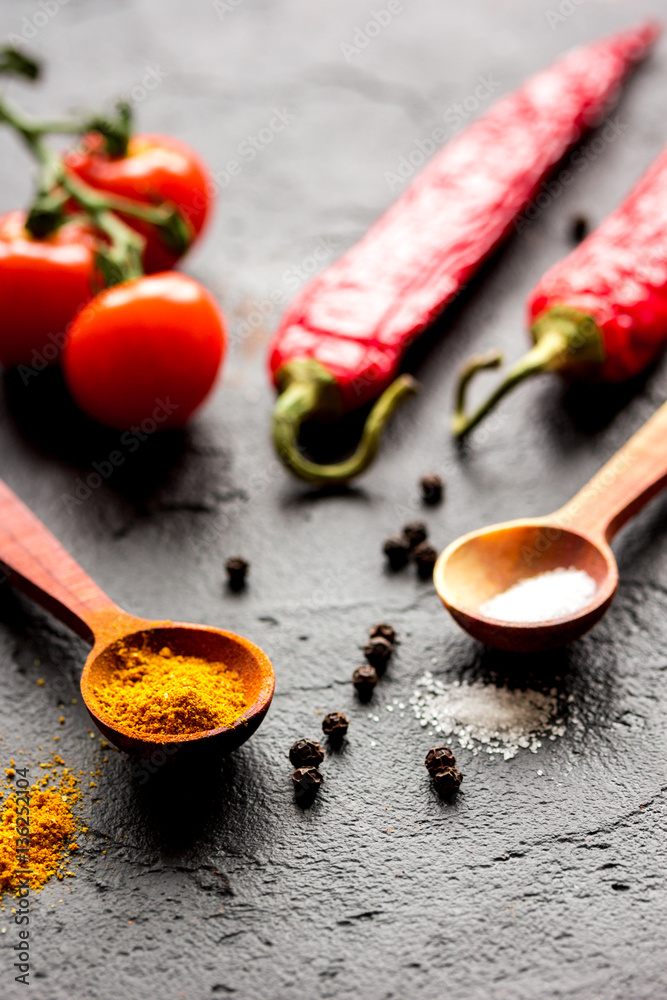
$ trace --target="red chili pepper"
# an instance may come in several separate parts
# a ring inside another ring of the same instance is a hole
[[[660,30],[653,24],[646,24],[572,52],[504,99],[436,155],[390,209],[374,225],[363,239],[301,291],[285,314],[271,345],[270,370],[280,393],[274,414],[273,435],[280,457],[300,478],[317,482],[346,481],[363,471],[375,456],[383,426],[401,399],[416,389],[414,380],[404,375],[393,382],[407,348],[456,295],[508,233],[515,218],[530,201],[544,178],[586,128],[600,121],[630,68],[645,55]],[[322,466],[305,460],[297,445],[300,422],[313,415],[337,416],[378,398],[354,456],[338,465]]]
[[[467,384],[478,369],[497,366],[503,360],[497,352],[471,359],[461,375],[453,432],[459,437],[469,432],[515,384],[541,372],[556,371],[573,378],[591,378],[598,381],[621,382],[642,372],[667,345],[667,146],[625,200],[586,240],[545,274],[528,299],[528,317],[535,346],[511,370],[493,395],[470,417],[464,416]]]

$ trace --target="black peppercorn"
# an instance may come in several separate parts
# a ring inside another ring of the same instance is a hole
[[[324,779],[320,771],[315,767],[308,767],[304,766],[296,769],[291,777],[293,781],[297,798],[306,798],[314,796],[317,791],[322,784]]]
[[[376,669],[372,666],[368,664],[364,664],[356,669],[352,676],[352,680],[359,697],[363,701],[368,701],[371,697],[378,680],[378,675]]]
[[[423,502],[428,505],[436,505],[440,503],[442,499],[443,489],[443,482],[440,476],[436,474],[429,474],[422,477],[420,481]]]
[[[403,530],[403,536],[408,543],[411,550],[414,550],[420,544],[426,540],[428,534],[426,526],[422,521],[416,521],[405,524]]]
[[[396,633],[394,628],[390,624],[384,623],[380,623],[373,626],[369,631],[369,640],[379,637],[383,638],[388,642],[393,645],[396,643]]]
[[[417,546],[413,553],[419,577],[424,580],[429,579],[432,575],[434,566],[437,559],[437,552],[433,547],[424,542]]]
[[[349,722],[346,716],[340,712],[331,712],[326,715],[322,722],[322,729],[332,742],[341,741],[348,729]]]
[[[455,768],[456,760],[450,748],[443,746],[431,748],[428,752],[425,759],[425,766],[430,773],[434,773],[445,768]]]
[[[315,767],[324,760],[324,753],[319,743],[312,740],[302,739],[294,743],[289,752],[289,758],[294,767],[298,768],[311,767]]]
[[[228,576],[229,587],[233,590],[241,590],[245,585],[247,573],[248,573],[249,565],[247,561],[241,557],[229,558],[225,565]]]
[[[393,645],[386,639],[380,636],[378,636],[369,640],[364,647],[364,654],[368,662],[375,668],[378,673],[383,673],[386,668],[387,663],[393,651]]]
[[[460,786],[463,779],[462,773],[453,767],[446,767],[433,773],[433,779],[436,790],[441,794],[445,794],[457,790]]]
[[[410,546],[407,540],[398,536],[391,536],[384,541],[383,550],[386,556],[391,569],[396,570],[400,569],[406,565],[408,561],[410,552]]]
[[[579,243],[587,236],[589,229],[589,224],[587,219],[583,216],[576,216],[571,223],[571,238],[574,243]]]

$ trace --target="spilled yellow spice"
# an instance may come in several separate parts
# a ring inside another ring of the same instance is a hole
[[[246,709],[246,697],[243,683],[237,672],[220,663],[214,663],[204,659],[173,654],[167,646],[157,653],[146,649],[121,649],[117,666],[96,682],[96,696],[101,711],[99,716],[111,726],[124,728],[139,736],[190,735],[232,724]]]
[[[78,825],[71,807],[81,799],[76,779],[68,767],[61,773],[54,770],[65,763],[54,754],[53,764],[39,765],[51,769],[52,775],[42,777],[26,788],[12,790],[3,805],[0,814],[0,893],[16,892],[27,881],[32,891],[39,891],[52,876],[63,878],[62,868],[68,853],[78,849],[74,836]],[[52,788],[48,782],[58,780],[58,785]]]

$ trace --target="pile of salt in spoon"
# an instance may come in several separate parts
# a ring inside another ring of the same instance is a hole
[[[597,588],[596,581],[582,569],[560,567],[522,580],[482,604],[478,611],[490,618],[511,622],[526,623],[556,620],[575,614],[588,605],[594,598]]]

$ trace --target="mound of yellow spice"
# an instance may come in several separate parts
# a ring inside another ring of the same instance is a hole
[[[16,892],[27,878],[31,891],[39,891],[53,875],[63,878],[62,866],[69,853],[78,849],[74,840],[77,824],[71,806],[81,798],[73,776],[67,768],[57,787],[48,787],[46,778],[41,779],[25,789],[11,792],[4,803],[0,816],[0,893]],[[54,757],[56,764],[64,763],[59,758]],[[24,825],[27,818],[29,825],[28,829]]]
[[[244,685],[238,674],[221,663],[210,662],[204,659],[173,654],[167,646],[157,653],[148,650],[122,649],[118,655],[118,666],[96,681],[96,695],[102,719],[110,725],[123,728],[139,736],[192,735],[232,724],[247,708]]]

